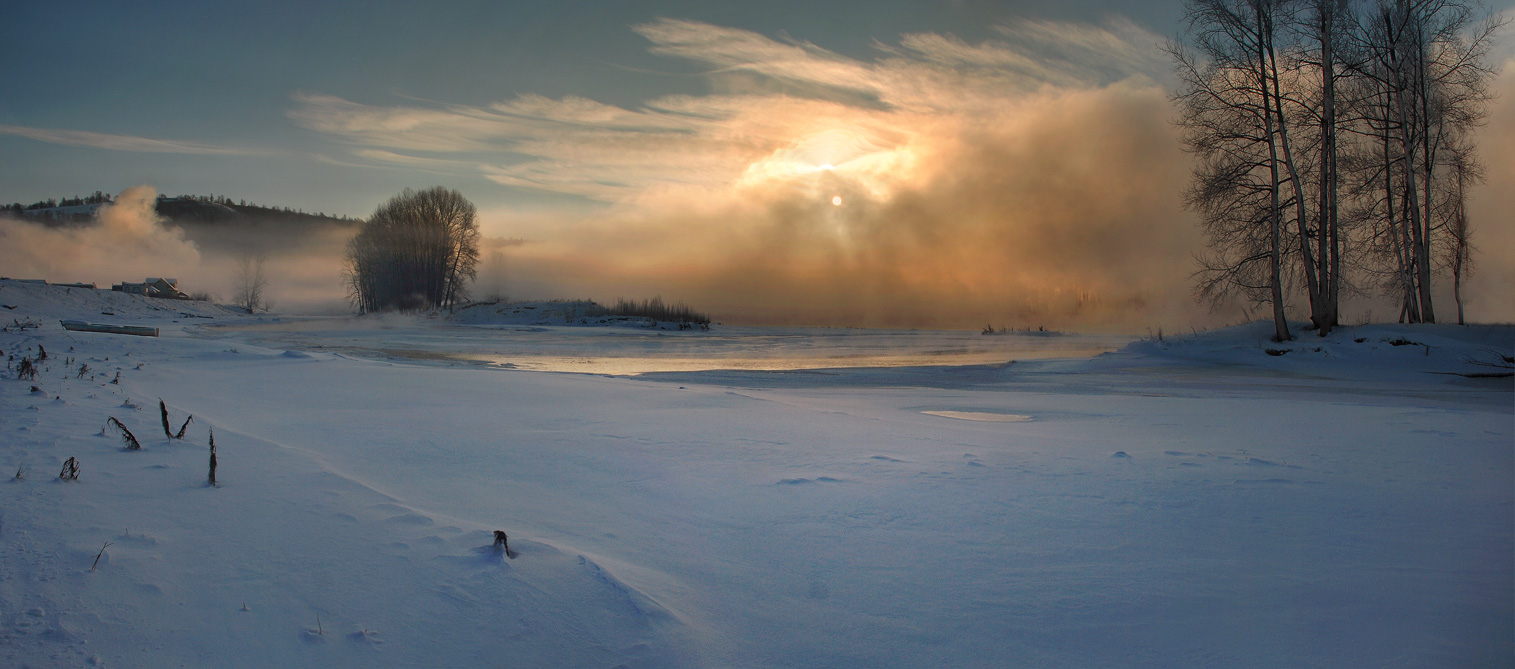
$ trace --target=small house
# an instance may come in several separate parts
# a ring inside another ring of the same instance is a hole
[[[188,299],[188,295],[177,288],[177,280],[172,278],[156,278],[150,277],[139,283],[124,282],[112,285],[112,291],[169,299]]]

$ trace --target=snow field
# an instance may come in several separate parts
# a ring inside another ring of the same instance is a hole
[[[197,416],[183,443],[163,437],[154,400],[100,380],[48,382],[50,401],[23,392],[24,381],[3,384],[5,407],[25,406],[6,416],[7,465],[26,465],[26,479],[6,482],[7,503],[0,535],[6,558],[0,568],[0,601],[21,615],[3,647],[7,665],[78,666],[102,658],[122,666],[332,666],[497,663],[502,645],[516,661],[534,665],[598,665],[625,656],[668,665],[678,659],[640,640],[661,614],[587,559],[516,534],[510,544],[518,559],[508,560],[490,548],[492,527],[424,516],[369,488],[326,469],[312,455],[247,436],[206,414]],[[106,415],[119,417],[145,445],[143,451],[124,451],[116,434],[101,432]],[[220,487],[206,485],[207,427],[216,428]],[[83,472],[78,482],[57,481],[58,464],[69,455],[81,459]],[[386,649],[390,637],[424,644]],[[111,542],[94,571],[89,566],[105,541]],[[170,406],[175,430],[186,413]],[[440,656],[434,653],[441,644],[457,646]],[[139,408],[122,407],[128,394]]]
[[[1429,352],[1369,343],[1394,332],[1364,328],[1309,350],[1268,357],[1244,330],[1138,345],[1102,358],[983,367],[659,374],[618,378],[378,361],[268,347],[269,340],[201,339],[171,328],[159,339],[60,331],[55,325],[0,336],[6,354],[44,343],[52,357],[84,356],[104,374],[122,367],[122,385],[43,373],[44,397],[10,377],[0,382],[0,474],[26,462],[28,478],[0,485],[0,660],[9,665],[422,666],[1461,666],[1506,664],[1515,652],[1515,421],[1509,381],[1428,374],[1508,340],[1510,331],[1409,330],[1439,338]],[[174,422],[196,415],[184,443],[163,438],[155,402],[166,399]],[[144,441],[144,451],[127,453],[102,425],[116,415]],[[215,428],[222,486],[205,486],[206,429]],[[518,557],[505,560],[489,548],[489,530],[506,529]],[[84,462],[79,482],[53,479],[68,455]]]

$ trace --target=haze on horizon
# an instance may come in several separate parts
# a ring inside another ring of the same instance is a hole
[[[1201,240],[1195,218],[1181,207],[1191,168],[1172,123],[1170,62],[1160,46],[1177,32],[1178,3],[967,2],[745,7],[669,2],[637,9],[593,3],[574,10],[502,9],[467,1],[428,10],[374,5],[353,16],[335,5],[250,16],[247,8],[168,4],[133,12],[99,4],[20,3],[3,11],[29,29],[0,47],[6,96],[0,107],[0,203],[144,185],[169,193],[217,193],[269,204],[363,216],[402,188],[441,184],[479,204],[487,237],[525,241],[502,248],[480,271],[516,298],[653,296],[688,303],[728,323],[977,328],[986,324],[1129,331],[1237,321],[1241,307],[1215,313],[1193,300],[1191,275]],[[152,224],[146,189],[119,201],[105,234],[0,229],[13,242],[0,255],[5,274],[72,273],[55,279],[113,281],[151,272],[228,283],[226,264]],[[1497,97],[1479,142],[1488,180],[1470,198],[1479,265],[1464,289],[1472,321],[1515,321],[1515,189],[1515,48],[1506,34],[1495,52]],[[274,301],[310,309],[341,302],[337,242],[275,260]],[[1347,322],[1393,310],[1369,296],[1347,306]],[[107,261],[134,230],[139,247],[131,265]]]

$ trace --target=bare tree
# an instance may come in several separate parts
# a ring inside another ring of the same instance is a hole
[[[239,275],[234,287],[234,304],[251,314],[259,310],[267,310],[269,306],[264,295],[267,285],[265,270],[266,255],[260,254],[247,254],[239,257]]]
[[[1295,192],[1295,205],[1299,205],[1299,178],[1294,174],[1282,111],[1276,43],[1279,3],[1274,0],[1192,0],[1186,4],[1186,26],[1192,47],[1176,43],[1169,48],[1176,60],[1182,88],[1173,96],[1181,111],[1179,123],[1186,147],[1200,158],[1193,185],[1186,196],[1186,205],[1200,214],[1211,253],[1201,258],[1199,294],[1218,301],[1237,293],[1251,301],[1271,303],[1276,341],[1291,339],[1284,313],[1283,266],[1283,220],[1285,172]]]
[[[1473,268],[1471,233],[1468,222],[1466,208],[1466,187],[1483,179],[1482,167],[1471,153],[1472,145],[1454,145],[1451,163],[1452,177],[1448,201],[1449,211],[1448,236],[1450,241],[1449,264],[1453,279],[1453,294],[1457,312],[1457,324],[1465,325],[1464,308],[1461,289],[1463,277]]]
[[[1299,268],[1304,277],[1310,305],[1312,326],[1324,337],[1338,324],[1342,277],[1343,233],[1340,217],[1340,179],[1342,112],[1342,92],[1338,84],[1342,77],[1341,45],[1350,9],[1350,0],[1297,0],[1280,5],[1286,14],[1280,19],[1291,27],[1291,39],[1283,55],[1290,85],[1275,98],[1291,106],[1284,118],[1295,118],[1302,149],[1287,157],[1295,195],[1295,226],[1299,247]]]
[[[1289,336],[1282,308],[1293,290],[1302,290],[1309,303],[1311,324],[1323,336],[1339,323],[1341,292],[1354,283],[1346,277],[1349,266],[1402,297],[1401,320],[1433,323],[1432,278],[1450,272],[1460,307],[1461,279],[1471,260],[1464,191],[1481,176],[1470,133],[1483,121],[1492,71],[1486,62],[1493,36],[1503,24],[1491,17],[1479,20],[1470,0],[1189,0],[1186,4],[1186,43],[1172,46],[1182,86],[1176,96],[1186,147],[1200,158],[1186,203],[1201,215],[1209,248],[1201,259],[1198,292],[1218,303],[1236,296],[1273,306],[1276,338]]]
[[[479,235],[475,207],[458,192],[438,186],[420,191],[407,189],[379,207],[349,244],[346,272],[350,296],[361,313],[390,309],[450,308],[467,297],[467,282],[475,277],[479,253]]]
[[[1489,96],[1488,85],[1494,70],[1486,63],[1493,37],[1503,24],[1492,17],[1478,18],[1474,4],[1461,0],[1375,0],[1361,13],[1351,33],[1364,57],[1353,72],[1373,94],[1371,111],[1364,115],[1368,134],[1378,141],[1382,161],[1373,169],[1382,186],[1382,202],[1374,206],[1388,242],[1379,244],[1379,256],[1389,258],[1393,279],[1389,282],[1402,297],[1401,319],[1413,322],[1435,322],[1431,280],[1438,267],[1453,269],[1454,291],[1460,295],[1460,277],[1468,248],[1456,240],[1467,236],[1467,221],[1460,203],[1465,186],[1480,173],[1468,134],[1483,121]],[[1438,252],[1453,257],[1438,260]]]

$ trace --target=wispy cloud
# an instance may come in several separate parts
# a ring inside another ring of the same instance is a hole
[[[1040,54],[1046,62],[1060,64],[1058,75],[1064,83],[1106,81],[1137,73],[1155,77],[1172,69],[1162,46],[1167,40],[1123,17],[1111,16],[1100,25],[1030,20],[999,26],[995,29],[1023,51]]]
[[[632,27],[656,53],[708,66],[709,94],[655,97],[625,108],[580,97],[525,95],[487,105],[373,105],[320,94],[297,94],[289,118],[348,145],[351,158],[378,164],[478,169],[487,179],[516,188],[574,194],[611,204],[590,216],[491,214],[492,234],[534,240],[509,252],[510,293],[614,297],[613,290],[688,300],[727,318],[759,322],[833,322],[899,325],[1126,323],[1157,310],[1188,311],[1187,260],[1196,238],[1178,202],[1187,164],[1172,135],[1164,93],[1152,81],[1161,64],[1157,36],[1119,18],[1096,25],[1028,21],[1002,26],[989,41],[969,42],[947,34],[910,33],[865,59],[842,56],[818,45],[693,21],[666,19]]]
[[[879,44],[879,57],[870,61],[847,58],[809,43],[775,39],[750,31],[685,20],[663,19],[631,28],[648,39],[653,52],[707,64],[715,92],[701,96],[672,96],[650,99],[637,108],[623,108],[576,96],[555,99],[529,94],[489,105],[375,106],[321,94],[298,93],[288,114],[296,123],[351,144],[353,156],[382,163],[438,167],[463,153],[489,179],[513,187],[571,193],[609,202],[637,197],[647,190],[686,185],[715,186],[739,182],[753,165],[814,135],[844,128],[874,144],[900,146],[936,119],[994,114],[1010,99],[1047,87],[1085,88],[1103,85],[1156,68],[1158,37],[1128,21],[1114,18],[1101,25],[1025,21],[998,29],[1003,38],[971,44],[950,35],[910,34],[893,46]],[[820,161],[845,161],[848,156],[815,156]]]
[[[653,43],[652,52],[712,64],[729,73],[741,71],[781,80],[812,83],[831,87],[871,92],[880,89],[884,84],[869,64],[843,57],[809,43],[793,41],[781,42],[750,31],[684,20],[661,19],[652,23],[637,25],[632,28]]]
[[[454,173],[464,169],[472,170],[478,167],[477,162],[423,157],[397,153],[381,149],[360,149],[353,152],[355,155],[378,162],[401,166],[417,168],[439,173]]]
[[[266,151],[184,141],[155,139],[128,135],[120,135],[78,130],[52,129],[7,125],[0,125],[0,134],[16,135],[43,142],[68,146],[135,152],[216,155],[265,155]]]

